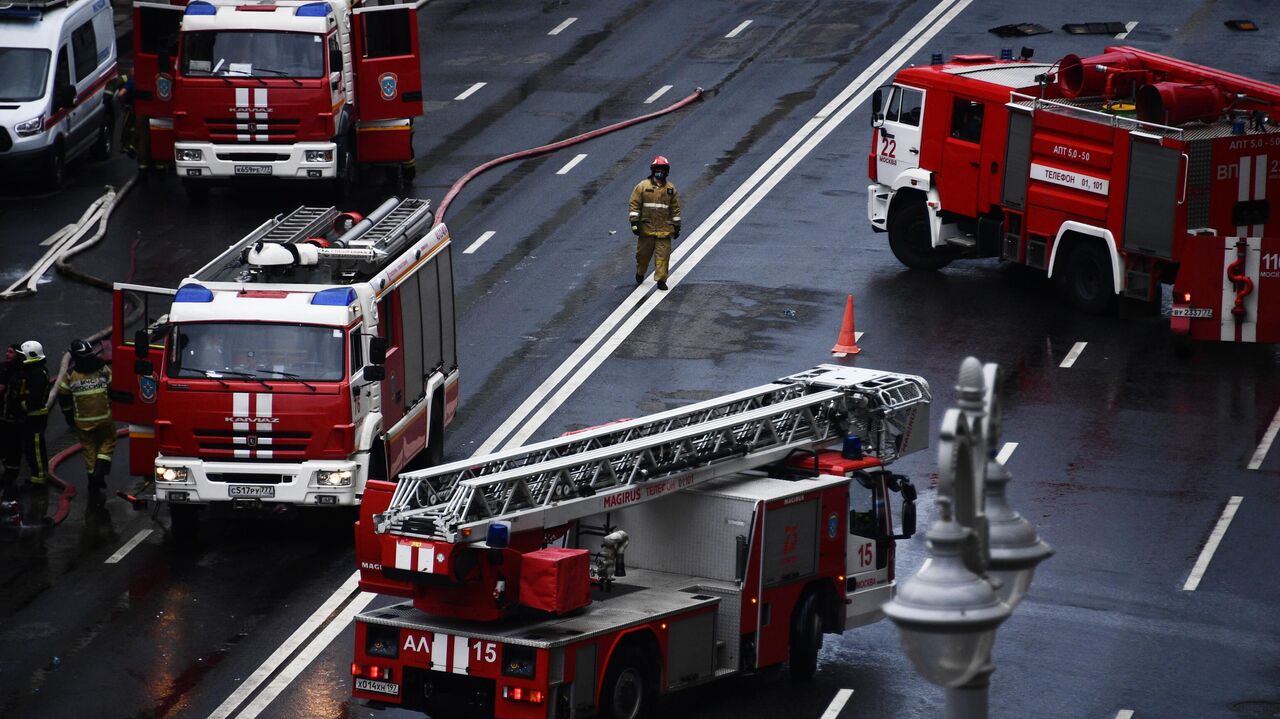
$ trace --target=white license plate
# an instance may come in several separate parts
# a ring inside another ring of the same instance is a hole
[[[1212,308],[1183,308],[1173,307],[1171,313],[1171,317],[1204,318],[1213,318],[1214,313]]]
[[[246,485],[231,485],[228,489],[229,497],[275,498],[275,486]]]
[[[355,688],[359,690],[389,695],[398,697],[400,688],[398,684],[387,682],[376,681],[364,678],[355,678]]]
[[[234,173],[238,175],[272,175],[272,167],[269,165],[234,165]]]

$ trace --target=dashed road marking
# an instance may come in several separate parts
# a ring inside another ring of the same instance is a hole
[[[556,174],[561,175],[567,174],[569,172],[584,159],[588,156],[585,152],[577,155],[562,167]]]
[[[1124,709],[1117,712],[1115,719],[1131,719],[1134,715],[1134,710],[1128,709]]]
[[[643,104],[650,104],[658,99],[673,87],[672,85],[664,85],[645,100]]]
[[[1125,24],[1125,31],[1122,32],[1115,35],[1115,39],[1125,39],[1139,23],[1138,21],[1130,21]]]
[[[569,17],[550,31],[547,34],[552,36],[557,35],[574,23],[579,18],[573,17]]]
[[[853,693],[853,690],[845,688],[839,690],[826,710],[822,715],[820,719],[835,719],[843,708]]]
[[[482,88],[488,83],[484,82],[477,82],[454,98],[454,99],[458,101],[466,99]]]
[[[1087,342],[1076,342],[1060,364],[1060,368],[1071,368],[1075,362],[1087,346]]]
[[[754,21],[750,20],[744,21],[723,37],[728,38],[733,38],[737,36],[749,26]]]
[[[486,231],[473,243],[464,250],[462,254],[470,254],[476,251],[486,242],[497,233],[494,231]]]
[[[1001,464],[1006,464],[1018,446],[1018,442],[1006,442],[1002,447],[997,456],[997,461]]]
[[[154,531],[151,529],[144,529],[140,531],[116,552],[106,559],[104,563],[111,564],[118,563],[133,549],[150,535]]]
[[[1266,456],[1280,429],[1280,409],[1278,409],[1269,426],[1265,432],[1248,465],[1248,469],[1252,470],[1256,470],[1260,468]]]
[[[1228,502],[1217,524],[1214,528],[1200,555],[1183,587],[1184,591],[1194,591],[1198,586],[1209,565],[1212,557],[1222,540],[1242,501],[1242,497],[1233,495]]]

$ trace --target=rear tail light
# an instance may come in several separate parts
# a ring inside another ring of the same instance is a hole
[[[362,665],[354,662],[351,666],[351,672],[353,676],[369,678],[375,680],[388,681],[392,681],[392,671],[391,667],[380,666],[376,665]]]
[[[503,689],[503,698],[515,701],[520,701],[538,704],[543,703],[545,696],[544,692],[540,690],[517,687],[505,686]]]
[[[1191,293],[1185,291],[1182,296],[1182,302],[1186,304],[1191,304]]]

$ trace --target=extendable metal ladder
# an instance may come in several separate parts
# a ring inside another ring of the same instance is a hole
[[[494,522],[506,523],[515,531],[556,526],[601,512],[609,495],[678,480],[668,487],[685,489],[714,478],[783,460],[796,449],[816,449],[857,431],[864,439],[864,451],[888,464],[910,447],[910,429],[923,412],[927,430],[928,385],[922,378],[890,372],[825,365],[753,389],[642,418],[607,425],[531,445],[401,475],[388,510],[374,517],[375,531],[452,542],[468,542],[484,540],[483,528]],[[666,495],[662,492],[642,492],[628,504]]]
[[[331,227],[338,214],[337,207],[323,207],[301,206],[289,214],[279,218],[265,233],[255,239],[285,244],[299,242],[313,236],[323,236]]]

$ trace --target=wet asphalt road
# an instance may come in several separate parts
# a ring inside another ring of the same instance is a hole
[[[933,384],[935,434],[962,356],[974,354],[1005,367],[1005,440],[1013,442],[1011,500],[1058,550],[997,640],[991,701],[993,717],[1108,717],[1129,708],[1139,717],[1259,717],[1280,711],[1280,543],[1270,521],[1280,507],[1278,451],[1257,470],[1245,469],[1280,401],[1275,348],[1204,345],[1178,358],[1161,318],[1085,317],[1059,305],[1046,281],[991,261],[958,263],[936,275],[904,271],[865,220],[867,108],[861,107],[835,129],[764,196],[540,429],[534,438],[704,399],[828,361],[846,294],[855,294],[864,353],[847,362],[923,375]],[[506,166],[481,177],[458,198],[447,219],[455,241],[463,404],[449,436],[449,457],[468,456],[633,290],[625,198],[655,152],[668,156],[686,200],[686,238],[813,116],[934,7],[933,2],[498,2],[437,0],[424,10],[427,115],[416,133],[419,195],[439,200],[456,177],[493,156],[559,139],[652,110],[704,86],[708,99],[674,115],[541,159]],[[167,539],[168,516],[136,511],[113,499],[105,515],[88,514],[77,500],[67,521],[49,534],[0,545],[0,717],[207,717],[341,584],[354,567],[347,526],[331,517],[244,518],[205,528],[201,548],[182,552]],[[919,52],[995,51],[1004,43],[985,29],[1009,22],[1140,21],[1127,43],[1280,83],[1280,64],[1272,59],[1280,17],[1269,3],[1236,1],[1194,3],[1133,2],[1120,13],[1100,1],[1033,9],[1011,1],[970,4]],[[733,679],[670,698],[663,715],[675,717],[819,717],[842,687],[855,692],[839,717],[927,717],[941,714],[941,692],[918,678],[902,654],[892,626],[883,623],[828,639],[816,683],[796,688],[783,677]],[[107,278],[169,285],[270,215],[312,200],[301,187],[215,193],[206,206],[190,206],[176,181],[149,178],[119,207],[105,243],[76,263]],[[120,184],[131,174],[128,161],[77,166],[70,187],[56,196],[31,196],[11,186],[0,200],[0,277],[6,285],[43,253],[37,242],[79,215],[106,182]],[[0,340],[35,335],[53,349],[109,323],[107,295],[52,275],[35,297],[0,304]],[[403,712],[375,712],[349,702],[350,633],[342,632],[261,711],[261,717],[401,717]],[[1196,592],[1182,586],[1227,501],[1243,496],[1238,513]],[[1093,52],[1116,40],[1055,34],[1027,39],[1038,59]],[[899,577],[917,570],[925,549],[920,536],[899,546]],[[936,460],[928,451],[897,465],[926,488]],[[1220,24],[1233,16],[1259,20],[1262,32],[1234,35]],[[145,529],[152,532],[118,564],[103,560]],[[373,183],[352,204],[366,210],[390,190]],[[922,529],[931,521],[933,492],[922,491]],[[1089,343],[1072,368],[1059,367],[1069,349]],[[460,252],[489,230],[494,236],[471,255]],[[588,156],[565,174],[556,173],[579,152]],[[487,84],[463,101],[452,99],[479,81]],[[665,84],[674,87],[652,105],[643,102]],[[84,486],[72,459],[63,475]],[[556,36],[546,34],[570,16],[578,19]],[[736,37],[723,37],[746,19],[753,22]],[[57,427],[51,448],[71,442]]]

